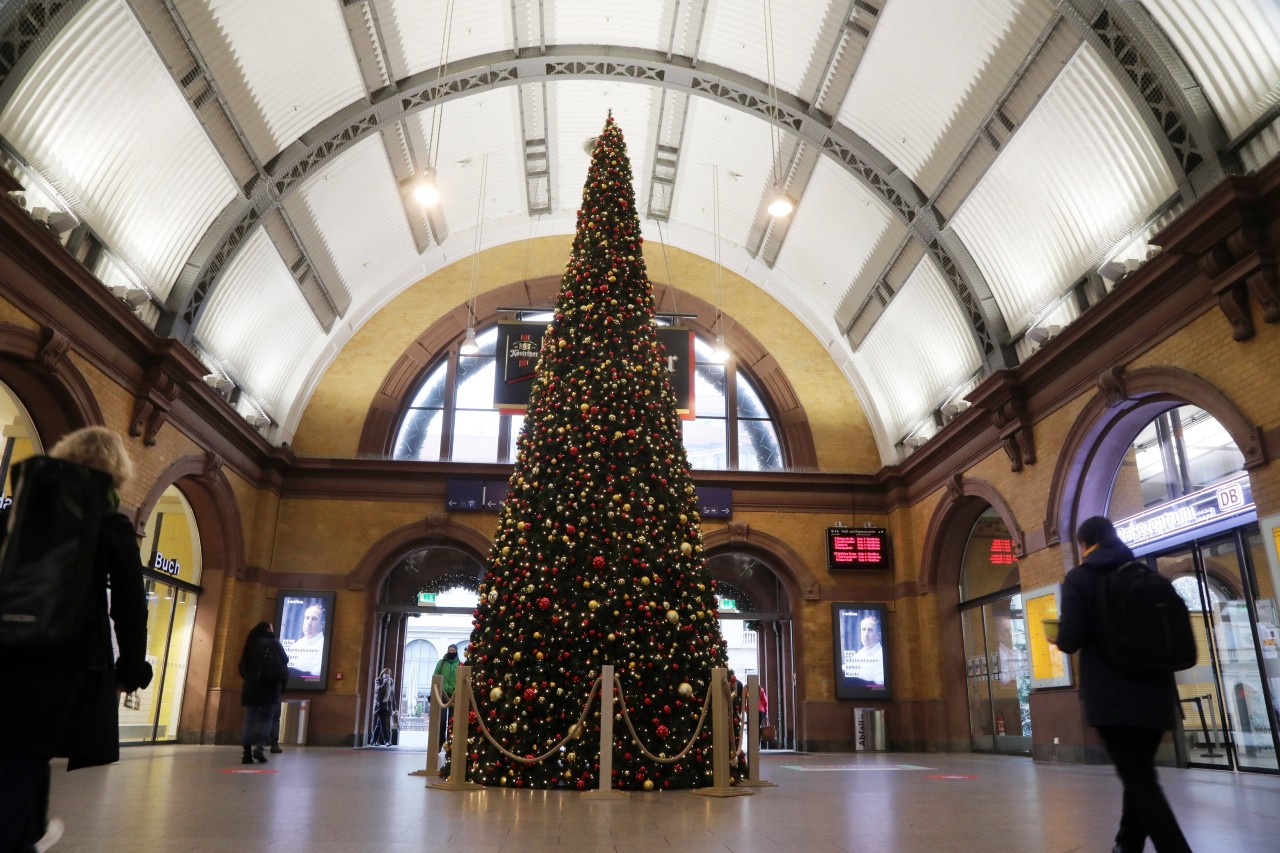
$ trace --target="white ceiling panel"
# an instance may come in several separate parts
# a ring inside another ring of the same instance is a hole
[[[807,190],[798,206],[776,265],[794,279],[804,283],[807,295],[815,310],[834,315],[861,272],[866,261],[887,232],[894,231],[894,244],[902,239],[904,229],[889,209],[858,180],[828,158],[820,158]],[[837,245],[841,251],[831,251]]]
[[[1012,334],[1024,329],[1046,305],[1065,291],[1097,258],[1099,248],[1109,246],[1131,228],[1144,222],[1176,189],[1175,182],[1139,115],[1093,50],[1085,47],[1076,54],[951,221],[954,229],[966,243],[993,292]]]
[[[893,443],[902,439],[912,427],[926,417],[979,368],[982,359],[972,334],[942,274],[927,257],[918,265],[854,355],[854,366],[872,399],[868,408],[869,417],[878,417],[884,433]]]
[[[1280,3],[1275,0],[1215,0],[1211,4],[1200,0],[1145,0],[1144,4],[1183,57],[1230,136],[1236,136],[1280,101]]]
[[[247,392],[254,396],[277,421],[288,411],[307,376],[307,370],[324,348],[326,336],[304,300],[293,277],[261,227],[252,234],[232,262],[218,287],[213,291],[198,327],[200,346],[221,361]]]
[[[650,138],[659,90],[655,87],[613,79],[559,81],[548,86],[548,107],[551,123],[556,129],[554,140],[556,163],[553,179],[552,207],[573,212],[579,205],[590,159],[584,143],[601,134],[610,109],[623,134],[633,171],[633,184],[637,202],[647,198],[649,179],[648,164],[652,155]]]
[[[552,44],[603,44],[638,47],[653,50],[658,49],[665,16],[673,4],[656,0],[631,0],[627,2],[602,4],[596,0],[545,0],[543,12],[547,28],[547,43]]]
[[[695,96],[689,102],[683,145],[679,157],[679,169],[670,218],[713,233],[712,166],[718,166],[720,183],[720,236],[725,243],[741,243],[745,241],[764,192],[772,180],[769,126],[744,112]],[[647,160],[642,167],[634,167],[648,169]]]
[[[455,62],[464,58],[511,50],[513,43],[510,2],[481,2],[470,0],[375,0],[383,35],[393,66],[410,75],[439,68],[442,61]],[[448,6],[453,6],[452,25],[446,29]]]
[[[142,278],[157,296],[164,299],[199,238],[238,191],[235,183],[133,15],[121,0],[101,0],[88,4],[56,38],[21,82],[0,118],[0,133],[61,193],[70,205]]]
[[[454,234],[475,229],[482,168],[487,153],[484,214],[486,220],[527,214],[526,192],[519,122],[518,89],[507,86],[444,104],[440,127],[440,151],[436,160],[437,180],[443,197],[442,204],[452,240]],[[431,124],[431,110],[424,110],[416,116],[425,133]],[[446,244],[447,251],[456,255],[462,248],[451,242]],[[464,251],[469,252],[473,244],[468,243]]]
[[[290,198],[286,206],[295,221],[301,214],[310,218],[354,300],[365,299],[369,291],[379,289],[386,280],[415,263],[418,257],[397,184],[380,137],[373,135],[327,163],[307,180],[298,193]]]
[[[364,96],[363,83],[338,3],[318,3],[313,0],[174,0],[212,74],[261,162],[266,162],[323,119]]]
[[[893,0],[885,6],[837,119],[873,144],[926,191],[930,193],[996,102],[995,98],[1014,73],[1051,17],[1052,7],[1043,0],[993,0],[981,3],[938,3],[927,0]],[[985,78],[996,84],[978,87]],[[932,160],[936,166],[924,173]]]
[[[768,83],[769,56],[766,50],[765,3],[772,5],[773,56],[774,82],[780,92],[798,93],[817,48],[814,35],[819,32],[832,0],[801,3],[777,0],[709,0],[706,22],[698,59],[730,68]],[[824,51],[817,61],[825,62],[828,54]],[[840,5],[848,7],[844,0],[834,0]]]

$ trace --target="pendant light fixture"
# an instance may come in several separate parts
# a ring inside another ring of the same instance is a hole
[[[716,314],[716,335],[712,358],[717,363],[724,364],[730,356],[723,332],[723,317],[722,308],[723,302],[722,269],[720,250],[720,214],[718,165],[713,165],[713,185],[712,199],[714,244],[713,253],[715,268],[717,293]]]
[[[767,211],[773,218],[782,218],[790,215],[795,210],[795,202],[785,191],[781,167],[781,131],[777,124],[779,113],[777,98],[774,38],[772,23],[771,0],[764,0],[766,71],[771,111],[769,124],[770,132],[773,178]]]

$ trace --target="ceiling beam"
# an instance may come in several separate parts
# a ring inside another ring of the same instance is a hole
[[[803,77],[802,94],[810,104],[810,111],[816,115],[829,117],[837,114],[847,96],[856,72],[881,12],[883,0],[850,0],[841,13],[831,9],[815,42],[832,44],[824,63],[812,62]],[[794,217],[773,218],[766,209],[772,200],[771,185],[763,194],[747,238],[746,248],[754,256],[759,255],[770,269],[776,264]],[[777,153],[780,163],[788,164],[780,170],[781,187],[799,206],[819,161],[819,151],[799,140],[787,139],[779,142],[783,149]]]
[[[371,0],[342,0],[342,11],[349,38],[370,102],[389,90],[393,82],[400,74],[400,64],[388,49],[377,8]],[[417,152],[421,146],[415,142],[413,129],[408,122],[402,120],[388,123],[379,129],[387,160],[400,191],[402,211],[419,255],[431,246],[431,232],[427,216],[422,207],[412,196],[412,182],[421,175]]]
[[[267,173],[217,83],[188,28],[171,0],[125,0],[198,120],[211,144],[244,194],[228,206],[242,211],[248,194],[267,182]],[[265,220],[267,233],[283,262],[289,267],[302,295],[320,326],[328,332],[339,315],[338,305],[346,306],[350,299],[322,244],[313,253],[325,256],[319,263],[312,258],[312,251],[299,239],[297,230],[289,224],[285,208],[281,205],[271,210]],[[172,293],[157,324],[157,332],[170,335],[174,319],[179,313],[181,294]]]

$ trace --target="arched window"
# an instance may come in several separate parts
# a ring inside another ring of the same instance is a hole
[[[493,406],[493,389],[496,360],[497,326],[477,334],[478,353],[463,356],[452,349],[426,376],[412,398],[397,431],[392,452],[393,459],[432,461],[480,462],[512,462],[515,457],[515,447],[524,416],[500,414]],[[782,470],[785,466],[778,431],[757,389],[745,373],[715,360],[711,345],[695,338],[695,419],[683,422],[684,441],[692,469]]]

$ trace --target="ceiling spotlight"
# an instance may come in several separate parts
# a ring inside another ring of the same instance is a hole
[[[438,203],[441,197],[436,180],[436,174],[433,168],[427,167],[417,180],[413,182],[411,191],[414,198],[417,202],[425,207],[431,207]]]
[[[795,208],[795,204],[793,200],[783,192],[780,186],[775,183],[772,198],[767,208],[768,213],[775,218],[785,217],[791,214]]]
[[[245,416],[245,420],[255,429],[259,429],[271,423],[271,419],[265,414],[257,412],[253,412]]]
[[[902,444],[908,448],[915,449],[925,444],[928,439],[925,437],[917,435],[913,435],[903,439]]]
[[[225,393],[234,388],[234,382],[229,378],[217,373],[211,373],[203,377],[204,383],[214,390],[219,393]]]
[[[941,408],[942,413],[949,417],[954,417],[964,411],[971,407],[971,403],[963,398],[958,398],[943,405]]]
[[[468,326],[464,339],[459,348],[460,355],[473,355],[479,352],[479,346],[476,337],[475,328],[472,326]]]
[[[1062,331],[1062,326],[1058,325],[1051,325],[1041,326],[1037,325],[1032,327],[1027,331],[1025,336],[1034,343],[1042,345],[1050,339],[1054,337]]]
[[[144,288],[136,288],[123,285],[116,285],[109,288],[111,293],[132,308],[138,308],[150,301],[150,295]]]
[[[719,333],[716,338],[712,356],[713,360],[717,363],[724,363],[729,359],[730,353],[725,341],[725,336]]]

